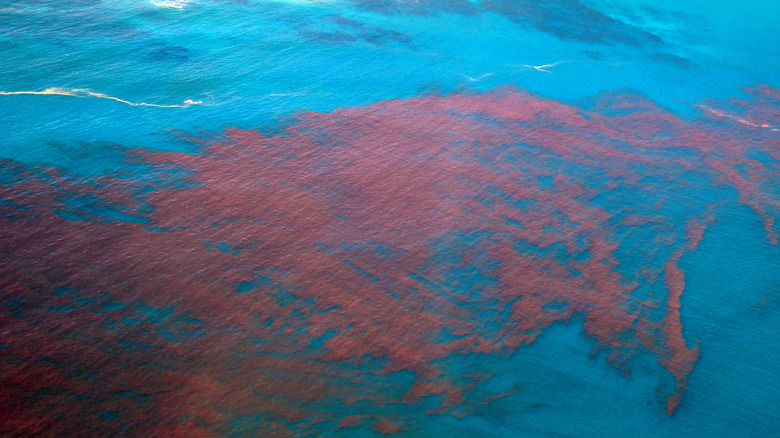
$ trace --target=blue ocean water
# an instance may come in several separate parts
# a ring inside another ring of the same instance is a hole
[[[301,109],[323,111],[385,99],[410,97],[425,91],[473,88],[485,89],[512,83],[544,96],[573,102],[607,89],[632,88],[669,107],[684,111],[703,98],[739,95],[739,88],[760,83],[777,86],[778,50],[770,18],[777,15],[778,4],[772,1],[747,11],[738,8],[744,20],[730,21],[733,8],[709,7],[703,10],[681,1],[659,12],[639,3],[626,2],[601,8],[602,13],[660,33],[665,43],[653,48],[593,43],[563,38],[515,23],[497,12],[481,11],[473,15],[434,11],[425,15],[389,14],[358,8],[345,1],[298,1],[238,2],[201,0],[188,2],[84,1],[7,1],[2,4],[0,92],[39,91],[49,88],[86,89],[135,103],[180,105],[188,99],[204,102],[184,108],[137,107],[106,99],[24,95],[3,96],[3,147],[6,156],[36,162],[58,163],[95,142],[152,148],[176,148],[165,134],[173,129],[215,131],[228,125],[243,127],[267,126]],[[543,72],[523,66],[561,63]]]
[[[519,22],[501,12],[513,2],[494,2],[496,7],[462,11],[446,2],[433,2],[417,11],[347,1],[91,0],[0,0],[0,93],[0,158],[60,168],[82,176],[145,172],[146,168],[126,161],[123,148],[192,151],[192,144],[179,141],[179,133],[215,133],[229,127],[271,130],[288,122],[300,111],[323,112],[385,100],[414,97],[424,93],[492,89],[509,83],[541,96],[577,104],[605,90],[633,89],[684,118],[697,118],[699,101],[743,96],[742,87],[764,84],[780,88],[779,2],[675,1],[587,1],[582,3],[614,21],[603,29],[562,30],[547,23]],[[422,427],[407,436],[583,437],[776,436],[780,420],[780,246],[767,245],[760,219],[732,193],[712,192],[712,197],[731,196],[696,253],[685,254],[680,260],[687,282],[682,314],[685,339],[698,339],[703,352],[688,382],[685,401],[672,417],[659,408],[658,377],[651,358],[638,358],[628,379],[599,356],[588,357],[595,344],[582,333],[582,322],[553,326],[534,343],[506,357],[464,356],[450,366],[467,370],[490,369],[497,377],[485,382],[490,392],[514,391],[477,413],[460,418],[397,407],[404,416],[417,416]],[[377,436],[372,428],[343,430],[343,436]],[[660,39],[634,44],[620,38],[644,39],[647,33]],[[587,32],[603,35],[595,42]],[[575,4],[560,1],[561,9]]]

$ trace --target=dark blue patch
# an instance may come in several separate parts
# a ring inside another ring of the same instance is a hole
[[[156,44],[153,48],[148,51],[146,55],[148,59],[156,61],[177,62],[184,62],[189,60],[189,49],[181,46],[169,46],[165,44]]]

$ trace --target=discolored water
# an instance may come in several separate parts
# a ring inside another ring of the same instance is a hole
[[[780,426],[780,250],[777,243],[780,200],[780,43],[775,26],[780,3],[669,1],[437,1],[0,0],[0,417],[0,433],[10,436],[497,436],[771,437]]]

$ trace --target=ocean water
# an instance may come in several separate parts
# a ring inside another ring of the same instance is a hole
[[[266,436],[555,437],[648,436],[772,437],[780,427],[780,108],[780,2],[673,1],[576,1],[230,0],[0,0],[0,358],[2,434],[9,436]]]

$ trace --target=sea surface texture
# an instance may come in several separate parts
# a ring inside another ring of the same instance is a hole
[[[780,421],[780,2],[708,0],[475,0],[0,0],[0,435],[6,437],[501,437],[777,437]]]

